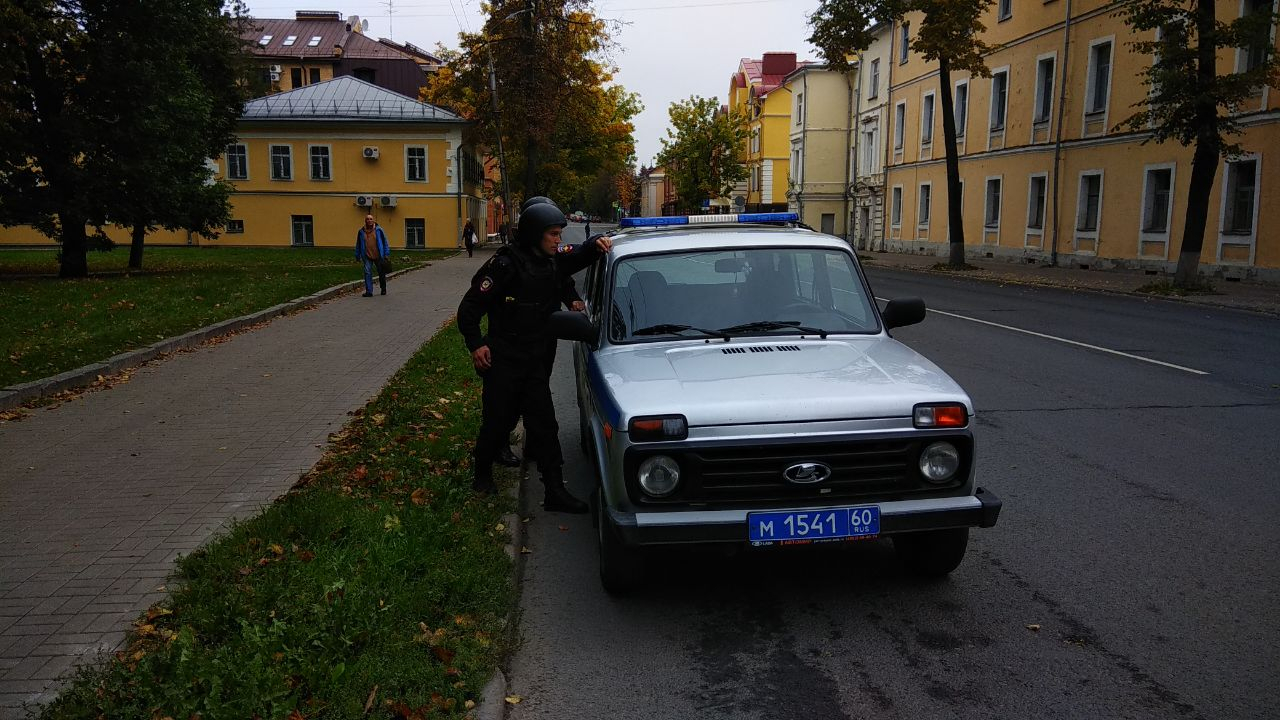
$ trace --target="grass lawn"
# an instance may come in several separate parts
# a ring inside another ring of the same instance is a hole
[[[0,388],[53,375],[220,321],[256,311],[363,276],[351,250],[302,248],[147,248],[141,273],[126,274],[128,247],[119,247],[108,253],[89,253],[90,279],[64,281],[55,277],[58,268],[55,250],[0,251],[0,342]],[[397,270],[451,255],[454,251],[393,251],[393,261]]]
[[[48,720],[105,718],[248,719],[461,717],[469,710],[508,647],[507,618],[514,602],[502,515],[515,509],[509,496],[480,500],[469,491],[469,448],[479,422],[479,382],[451,324],[430,341],[342,431],[332,436],[328,454],[306,480],[260,515],[242,523],[179,562],[169,598],[139,619],[124,651],[82,672],[40,716]]]

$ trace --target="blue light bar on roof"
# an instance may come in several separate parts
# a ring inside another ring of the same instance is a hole
[[[677,225],[735,223],[741,224],[760,223],[776,223],[799,222],[799,216],[795,213],[773,212],[775,213],[754,213],[651,217],[630,217],[622,218],[620,222],[620,228],[670,226]]]

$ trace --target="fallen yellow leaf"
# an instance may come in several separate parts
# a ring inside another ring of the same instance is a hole
[[[473,700],[466,700],[464,703],[464,707],[467,711],[475,708],[476,704]]]
[[[523,697],[516,695],[505,696],[505,701],[509,704],[518,704],[522,701]]]
[[[1038,632],[1041,628],[1041,624],[1029,624],[1025,626],[1029,631]]]

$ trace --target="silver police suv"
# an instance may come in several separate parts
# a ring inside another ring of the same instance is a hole
[[[923,321],[926,309],[920,299],[896,299],[879,309],[854,253],[845,241],[795,225],[795,214],[771,214],[626,219],[609,255],[585,277],[586,313],[558,312],[551,322],[558,337],[573,339],[581,443],[600,482],[593,502],[603,586],[611,592],[627,592],[643,582],[644,546],[689,543],[744,543],[753,546],[805,544],[889,537],[906,568],[930,577],[948,574],[963,560],[970,527],[994,526],[1002,504],[994,494],[977,486],[972,400],[949,376],[923,356],[890,337],[890,329]]]

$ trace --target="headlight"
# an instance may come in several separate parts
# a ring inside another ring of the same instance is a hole
[[[940,483],[947,481],[957,472],[961,464],[959,451],[949,442],[935,442],[926,447],[920,456],[919,467],[924,478],[929,482]]]
[[[679,466],[672,458],[662,455],[656,455],[646,459],[640,464],[638,472],[638,481],[643,491],[653,497],[663,497],[671,494],[678,486],[680,474]]]

